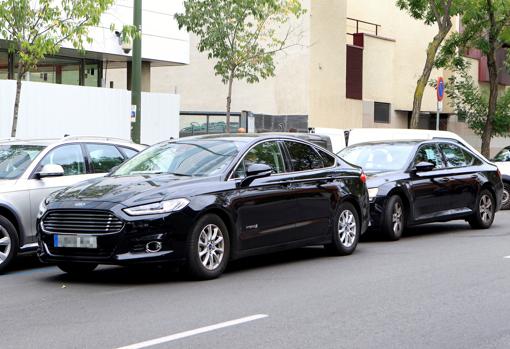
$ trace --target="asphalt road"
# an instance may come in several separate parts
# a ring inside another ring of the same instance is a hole
[[[373,237],[360,244],[354,255],[347,257],[330,257],[320,248],[315,247],[237,261],[231,265],[224,276],[217,280],[202,282],[187,281],[181,274],[165,269],[136,269],[103,267],[87,278],[71,279],[54,267],[41,266],[32,258],[22,258],[10,273],[0,277],[0,348],[117,348],[164,337],[155,348],[508,348],[510,344],[510,271],[510,255],[510,212],[499,212],[491,230],[471,230],[464,221],[428,225],[413,229],[399,242],[385,242]]]

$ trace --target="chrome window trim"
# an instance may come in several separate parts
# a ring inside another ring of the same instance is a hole
[[[310,146],[322,157],[318,151],[322,151],[331,156],[336,160],[333,165],[328,167],[324,167],[320,169],[315,169],[303,171],[298,171],[284,172],[272,175],[270,177],[285,175],[289,175],[299,173],[305,173],[317,171],[322,170],[332,169],[339,166],[338,159],[339,156],[334,154],[326,149],[317,149],[318,147],[314,144],[310,142],[304,141],[299,139],[289,138],[271,138],[267,139],[264,139],[257,142],[247,149],[241,159],[233,166],[228,175],[226,181],[231,181],[240,180],[237,178],[232,178],[232,176],[235,171],[248,152],[253,148],[263,142],[272,141],[278,142],[282,142],[289,141],[299,143]],[[287,168],[284,158],[284,167]],[[284,154],[281,155],[285,158]]]

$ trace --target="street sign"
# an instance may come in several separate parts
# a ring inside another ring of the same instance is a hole
[[[441,77],[440,76],[437,80],[437,85],[436,89],[437,97],[437,101],[440,102],[443,100],[444,95],[444,91],[445,87],[444,84],[444,79]]]

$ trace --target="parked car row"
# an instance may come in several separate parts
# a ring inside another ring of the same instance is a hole
[[[184,267],[197,279],[210,279],[220,276],[229,261],[241,257],[309,245],[323,245],[335,255],[348,255],[353,253],[362,234],[368,229],[383,232],[389,240],[398,240],[407,226],[436,221],[465,219],[475,228],[489,228],[504,198],[502,178],[497,167],[458,139],[428,135],[361,143],[361,133],[357,130],[358,140],[349,146],[348,134],[344,132],[345,142],[337,156],[334,151],[337,135],[305,134],[244,134],[189,137],[160,143],[149,148],[118,140],[69,138],[56,142],[6,142],[5,155],[0,152],[0,174],[4,165],[11,190],[0,196],[0,271],[6,268],[19,250],[28,251],[36,247],[41,261],[54,263],[67,273],[84,273],[93,271],[99,264],[123,265],[137,263],[176,263]]]

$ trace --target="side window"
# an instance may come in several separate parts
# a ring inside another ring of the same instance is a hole
[[[481,164],[479,159],[478,159],[473,155],[464,149],[463,150],[466,161],[466,166],[476,166]]]
[[[234,178],[244,178],[246,175],[246,171],[248,167],[252,164],[263,164],[267,165],[271,167],[274,173],[280,173],[284,172],[284,162],[283,157],[277,142],[270,141],[259,144],[250,150],[244,157],[235,171]]]
[[[289,152],[290,157],[293,169],[293,171],[303,171],[317,169],[324,167],[324,163],[320,155],[311,147],[305,144],[294,142],[286,141],[285,143]]]
[[[115,146],[106,144],[86,144],[86,147],[89,154],[93,170],[96,173],[105,173],[109,172],[112,168],[124,162],[124,158],[117,148]]]
[[[40,170],[44,165],[52,164],[59,165],[63,167],[65,176],[80,175],[86,173],[86,168],[83,154],[81,146],[77,144],[70,145],[66,145],[58,147],[50,152],[44,157],[39,166]]]
[[[320,150],[318,150],[318,151],[322,158],[323,159],[324,167],[331,167],[335,165],[336,161],[336,159],[332,156]]]
[[[434,164],[436,169],[440,169],[445,167],[439,151],[436,144],[428,144],[419,148],[416,154],[414,161],[414,165],[415,165],[421,162],[429,162]]]
[[[461,148],[453,144],[441,143],[440,147],[445,157],[447,163],[447,167],[461,167],[468,166],[468,162],[466,158],[465,153]]]
[[[120,146],[119,147],[122,151],[127,157],[129,159],[139,153],[137,151],[133,149]]]

